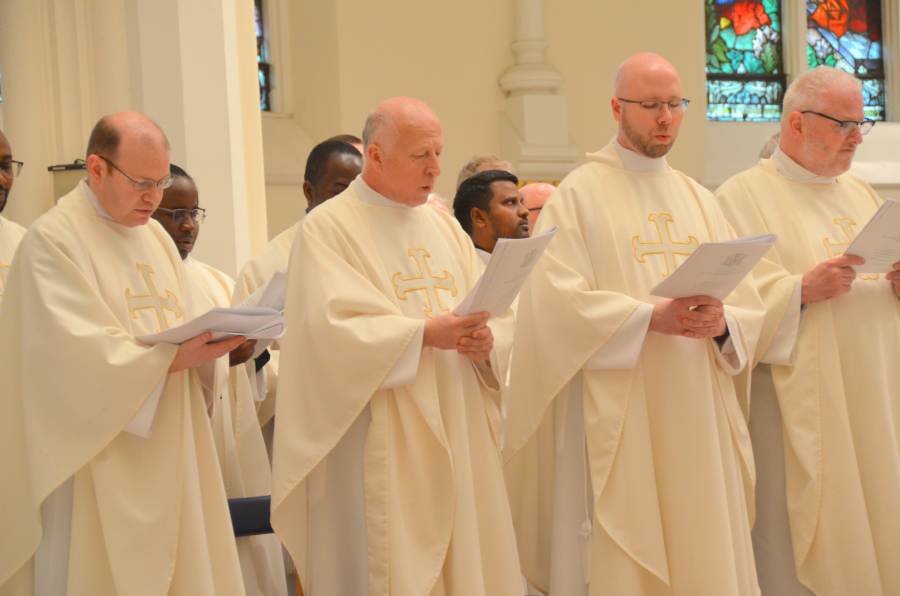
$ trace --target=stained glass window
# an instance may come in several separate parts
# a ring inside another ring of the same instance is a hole
[[[764,121],[779,120],[781,113],[781,105],[785,88],[785,79],[782,55],[782,34],[780,0],[705,0],[707,49],[706,61],[708,105],[707,119],[722,121]]]
[[[263,0],[254,0],[255,10],[255,20],[257,51],[258,70],[260,94],[260,104],[261,110],[267,111],[271,111],[271,66],[268,62],[266,39],[265,38],[265,28],[263,12]]]
[[[807,56],[809,68],[826,65],[840,69],[855,75],[863,82],[864,115],[869,119],[885,120],[885,99],[884,66],[882,55],[881,0],[806,0],[808,18],[807,41]]]

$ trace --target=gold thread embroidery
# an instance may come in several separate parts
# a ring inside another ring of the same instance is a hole
[[[823,244],[826,250],[826,253],[830,259],[835,258],[844,254],[844,250],[836,251],[832,251],[837,247],[848,247],[857,236],[852,227],[857,225],[853,219],[845,217],[843,218],[834,218],[833,221],[842,231],[846,241],[844,242],[833,242],[827,237],[823,238]],[[868,280],[874,280],[880,278],[877,274],[873,277],[867,275],[859,274],[858,278]]]
[[[159,323],[158,333],[169,328],[164,311],[168,310],[173,313],[176,319],[182,317],[182,309],[178,302],[177,296],[168,289],[164,298],[159,294],[151,277],[155,273],[149,264],[136,264],[136,269],[140,272],[149,292],[149,294],[133,295],[130,288],[126,289],[125,295],[130,316],[134,319],[137,319],[136,311],[143,309],[153,309]]]
[[[450,297],[455,297],[458,292],[454,277],[450,272],[445,269],[443,277],[437,277],[432,273],[428,260],[432,256],[425,248],[409,248],[407,252],[409,256],[413,258],[419,270],[419,277],[404,278],[399,271],[393,274],[392,279],[396,296],[402,300],[407,300],[410,292],[425,290],[428,301],[428,308],[423,311],[430,318],[434,318],[443,313],[450,313],[449,308],[445,308],[442,304],[437,290],[444,290],[450,293]],[[432,283],[426,282],[425,272]],[[435,282],[445,282],[440,284]]]
[[[643,263],[647,262],[644,257],[655,254],[663,255],[667,271],[662,275],[665,280],[677,267],[674,255],[690,256],[699,246],[699,241],[693,236],[688,235],[688,242],[681,242],[674,240],[669,224],[675,221],[669,213],[653,213],[649,215],[648,220],[654,223],[659,237],[659,241],[649,242],[643,242],[639,240],[640,235],[635,235],[632,239],[632,244],[634,251],[634,255],[637,261]],[[642,248],[659,246],[658,249],[650,249],[643,252],[639,252]],[[663,228],[665,229],[666,237],[663,237]]]

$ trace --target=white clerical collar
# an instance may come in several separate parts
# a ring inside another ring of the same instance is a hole
[[[98,199],[88,184],[86,178],[79,183],[83,185],[86,194],[96,215],[99,217],[115,222],[115,220],[105,209],[100,203]]]
[[[801,183],[818,184],[834,184],[838,182],[837,177],[826,177],[820,176],[811,172],[799,164],[777,147],[772,157],[778,174],[789,180]]]
[[[622,161],[624,169],[628,171],[643,172],[664,173],[669,171],[665,157],[655,158],[651,158],[624,147],[614,137],[613,142],[614,146]]]
[[[491,258],[491,253],[488,252],[476,246],[476,251],[478,255],[484,263],[486,266]]]
[[[374,190],[366,183],[361,175],[356,177],[351,184],[354,185],[354,190],[358,198],[365,203],[377,206],[404,209],[412,209],[409,206],[390,199]]]
[[[186,266],[190,266],[194,264],[194,262],[189,253],[188,256],[183,259],[183,264]]]

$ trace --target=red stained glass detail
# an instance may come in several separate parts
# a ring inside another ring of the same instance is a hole
[[[743,1],[734,3],[734,28],[737,35],[743,35],[754,29],[771,24],[771,20],[767,14],[762,3],[757,0],[745,0]]]

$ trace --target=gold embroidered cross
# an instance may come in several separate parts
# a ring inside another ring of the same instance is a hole
[[[445,269],[442,277],[435,276],[432,272],[427,259],[431,257],[430,253],[424,248],[409,248],[408,255],[414,259],[419,271],[418,277],[404,278],[399,271],[393,274],[392,279],[397,297],[406,301],[408,293],[420,290],[425,290],[428,301],[428,307],[424,311],[429,318],[434,318],[444,313],[450,313],[449,308],[445,308],[441,303],[437,290],[443,290],[449,292],[451,297],[455,297],[458,293],[453,274]]]
[[[175,318],[182,318],[182,309],[175,294],[167,289],[165,297],[160,296],[150,276],[155,273],[149,264],[136,264],[136,269],[140,272],[149,291],[149,294],[133,295],[130,288],[125,290],[125,295],[130,315],[133,319],[137,319],[136,311],[143,309],[153,309],[157,317],[159,324],[158,333],[169,328],[166,319],[164,311],[168,310],[174,314]]]
[[[651,242],[643,242],[639,240],[639,235],[633,236],[632,243],[635,259],[642,263],[646,262],[644,258],[648,255],[658,254],[664,256],[666,268],[663,278],[668,277],[677,267],[674,255],[690,256],[699,246],[699,242],[694,236],[688,236],[688,242],[680,242],[673,240],[672,232],[668,225],[674,221],[671,215],[666,213],[659,214],[653,213],[647,219],[656,225],[659,241]],[[662,233],[665,228],[665,237]]]
[[[843,233],[845,241],[841,242],[833,242],[827,237],[823,238],[823,244],[830,259],[835,258],[844,254],[844,250],[848,247],[857,236],[852,227],[857,225],[853,219],[844,217],[846,218],[834,218],[833,222],[840,228]],[[859,274],[860,279],[868,279],[866,280],[878,279],[879,275],[869,276]]]

